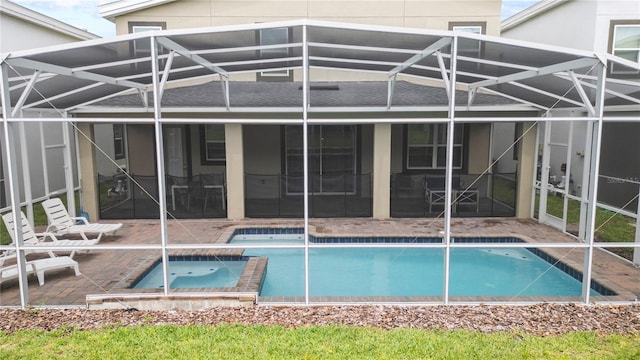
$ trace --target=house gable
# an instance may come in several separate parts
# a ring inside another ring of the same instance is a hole
[[[65,43],[99,38],[99,36],[88,32],[42,14],[8,1],[2,0],[0,3],[0,52],[5,52]]]
[[[450,22],[487,22],[486,35],[500,35],[501,0],[459,0],[411,1],[401,2],[390,0],[367,2],[354,0],[348,1],[300,0],[252,1],[196,0],[152,0],[150,1],[119,1],[100,6],[101,15],[115,23],[117,34],[128,33],[128,22],[152,22],[165,21],[168,29],[205,27],[267,22],[305,18],[350,23],[362,23],[378,25],[436,29],[448,30]]]

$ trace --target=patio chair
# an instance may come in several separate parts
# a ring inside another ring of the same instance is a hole
[[[44,285],[44,275],[45,271],[69,268],[73,269],[76,276],[81,275],[77,261],[68,256],[55,257],[45,258],[27,261],[26,268],[27,275],[34,274],[36,275],[40,286]],[[0,267],[0,283],[18,277],[18,268],[17,264],[14,264],[6,266]],[[5,260],[9,258],[8,256],[4,256]],[[15,254],[10,256],[15,259]]]
[[[116,231],[123,227],[121,223],[108,224],[94,223],[90,223],[83,217],[71,217],[62,202],[59,198],[52,198],[41,203],[47,215],[49,225],[46,232],[51,232],[59,236],[67,234],[79,234],[85,240],[89,240],[86,234],[97,234],[97,242],[99,242],[103,234],[108,234],[115,235]]]
[[[100,239],[85,239],[81,240],[59,239],[52,233],[47,232],[43,233],[35,233],[27,220],[25,215],[21,212],[21,226],[24,245],[35,246],[90,246],[98,243]],[[14,236],[15,223],[13,213],[11,212],[2,215],[2,218],[13,243],[17,242]],[[52,258],[56,257],[52,250],[46,250],[38,251],[30,250],[30,252],[47,252],[50,256]],[[73,258],[77,250],[63,250],[66,251],[70,251],[69,258]]]

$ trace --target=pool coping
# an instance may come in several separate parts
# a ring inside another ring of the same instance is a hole
[[[235,287],[217,288],[178,288],[172,289],[169,295],[161,294],[162,289],[140,289],[131,287],[141,278],[158,262],[162,260],[162,257],[151,258],[144,261],[125,279],[117,284],[114,290],[118,293],[99,295],[86,295],[87,306],[94,309],[117,308],[122,308],[123,304],[137,309],[156,310],[176,308],[199,309],[222,305],[233,306],[253,305],[257,303],[258,296],[266,271],[268,257],[243,257],[244,249],[235,249],[169,250],[169,257],[177,257],[186,258],[190,257],[211,258],[226,260],[246,260],[247,263]]]

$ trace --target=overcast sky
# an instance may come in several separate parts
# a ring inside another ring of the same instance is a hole
[[[67,23],[95,34],[106,37],[115,35],[115,25],[109,21],[100,17],[97,6],[100,4],[114,1],[112,0],[9,0],[16,3]],[[521,10],[539,1],[537,0],[503,0],[502,19],[506,18]]]

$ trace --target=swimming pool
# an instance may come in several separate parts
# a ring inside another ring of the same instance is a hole
[[[309,296],[443,296],[444,248],[348,248],[309,248]],[[489,245],[485,248],[452,248],[450,254],[450,267],[449,296],[488,296],[511,297],[538,296],[581,296],[582,285],[576,273],[570,274],[549,262],[555,262],[539,250],[520,248],[493,248]],[[244,256],[259,256],[268,258],[267,270],[260,292],[260,296],[304,296],[304,249],[246,248]],[[277,234],[237,234],[230,242],[236,244],[302,244],[301,234],[288,234],[279,241]],[[313,239],[314,242],[399,242],[410,238],[373,238],[358,239],[350,238]],[[441,242],[436,238],[420,238],[418,242]],[[601,295],[598,291],[591,289],[591,295]]]
[[[216,288],[235,287],[247,263],[247,260],[234,260],[200,259],[197,260],[174,257],[169,260],[169,287],[173,289],[196,288]],[[162,265],[158,260],[152,267],[148,269],[132,287],[135,289],[156,289],[164,287]]]

